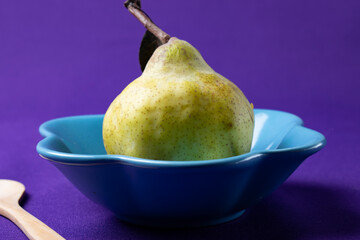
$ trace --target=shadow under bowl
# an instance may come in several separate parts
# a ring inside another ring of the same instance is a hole
[[[249,207],[269,194],[285,181],[306,158],[323,148],[326,143],[325,136],[315,131],[304,127],[301,119],[293,114],[272,110],[255,109],[255,126],[251,152],[242,155],[223,159],[194,161],[168,161],[144,159],[119,155],[107,155],[102,141],[102,129],[103,115],[91,115],[68,117],[56,119],[46,122],[40,126],[40,133],[44,138],[38,143],[37,148],[38,153],[57,167],[85,196],[109,209],[121,220],[140,225],[160,227],[192,227],[212,225],[229,221],[238,217]]]

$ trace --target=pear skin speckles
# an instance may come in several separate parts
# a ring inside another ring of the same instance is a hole
[[[245,153],[250,150],[254,125],[253,116],[253,109],[241,91],[230,81],[213,71],[206,63],[196,49],[186,42],[175,39],[158,48],[154,53],[141,77],[132,82],[112,103],[105,115],[103,126],[103,136],[105,148],[109,154],[118,154],[142,158],[162,160],[199,160],[225,158]]]

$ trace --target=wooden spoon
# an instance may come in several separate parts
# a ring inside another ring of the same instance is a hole
[[[17,225],[26,235],[29,239],[34,240],[52,240],[65,239],[57,233],[32,215],[19,206],[19,201],[25,191],[25,186],[17,181],[9,180],[0,180],[0,215],[1,215],[7,218]]]

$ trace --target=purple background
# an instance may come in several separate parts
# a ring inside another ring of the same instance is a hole
[[[206,228],[179,230],[160,230],[138,227],[120,222],[109,211],[85,198],[56,168],[38,155],[35,149],[37,143],[41,138],[37,127],[44,121],[63,116],[104,113],[111,102],[124,87],[141,74],[137,56],[139,45],[144,29],[122,6],[122,1],[78,0],[45,0],[31,1],[0,1],[0,178],[18,180],[25,184],[27,194],[21,206],[68,239],[352,239],[360,239],[360,172],[359,145],[360,99],[358,95],[360,73],[360,0],[306,0],[298,1],[286,0],[196,1],[143,1],[143,6],[159,26],[172,35],[190,42],[201,52],[210,66],[237,84],[256,108],[267,108],[287,111],[296,114],[305,120],[305,125],[321,132],[326,136],[328,143],[323,150],[306,160],[284,184],[268,197],[250,209],[241,218],[226,224]],[[20,230],[7,219],[0,217],[0,239],[27,239]]]

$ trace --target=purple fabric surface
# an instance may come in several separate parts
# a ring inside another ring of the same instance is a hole
[[[200,51],[211,67],[237,84],[256,108],[267,108],[287,111],[300,116],[308,127],[323,133],[329,142],[323,150],[307,159],[284,184],[268,197],[247,211],[241,218],[226,224],[198,229],[166,230],[143,228],[121,222],[110,212],[87,199],[51,164],[38,156],[35,147],[40,138],[38,127],[42,122],[59,117],[85,114],[104,113],[111,102],[124,87],[141,74],[138,62],[138,48],[145,29],[124,9],[122,1],[69,1],[28,1],[0,1],[0,179],[11,179],[21,181],[26,187],[26,195],[22,202],[22,206],[67,239],[360,239],[360,169],[359,148],[360,99],[358,93],[360,85],[360,1],[311,0],[297,1],[282,0],[268,1],[192,1],[142,1],[143,6],[155,22],[171,35],[188,41]],[[0,239],[26,239],[25,235],[7,219],[0,217]]]

